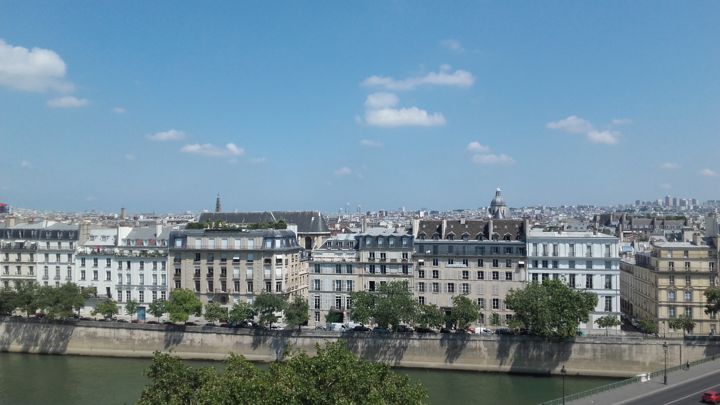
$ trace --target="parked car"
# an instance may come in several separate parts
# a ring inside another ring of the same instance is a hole
[[[433,334],[437,333],[436,331],[430,328],[416,327],[414,331],[419,334],[425,334],[425,333],[429,334]]]
[[[197,326],[198,324],[194,322],[185,322],[185,325],[188,326]]]
[[[362,325],[357,325],[351,329],[353,330],[351,331],[361,332],[365,332],[370,331],[370,328],[366,326]]]
[[[146,324],[159,324],[159,322],[157,321],[147,321]]]
[[[395,332],[402,333],[412,333],[413,331],[412,327],[405,325],[398,325],[395,330]]]
[[[513,335],[514,333],[511,329],[503,327],[499,328],[498,327],[495,331],[495,334],[500,335]]]
[[[494,331],[490,329],[482,327],[478,327],[475,329],[475,333],[477,334],[486,335],[490,335],[494,334]]]
[[[376,327],[374,328],[373,328],[372,332],[375,333],[381,334],[385,334],[389,333],[388,329],[383,327]]]
[[[704,392],[702,396],[701,401],[705,403],[715,404],[720,403],[720,393],[719,393],[715,391],[706,391],[708,392]]]
[[[123,319],[115,319],[114,321],[118,323],[130,323],[127,320]]]
[[[440,333],[445,334],[451,333],[451,330],[450,329],[446,327],[442,327],[440,330]]]

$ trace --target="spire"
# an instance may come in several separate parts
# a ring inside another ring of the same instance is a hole
[[[220,213],[221,211],[221,205],[220,194],[218,193],[217,195],[215,207],[215,211],[216,213]]]

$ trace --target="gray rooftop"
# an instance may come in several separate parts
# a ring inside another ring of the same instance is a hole
[[[330,232],[325,219],[321,213],[312,211],[267,211],[263,212],[249,212],[227,213],[204,213],[200,215],[199,223],[220,221],[229,224],[251,224],[276,222],[281,220],[291,225],[296,225],[298,233],[328,233]]]

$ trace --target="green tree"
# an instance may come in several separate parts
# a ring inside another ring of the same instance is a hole
[[[639,328],[642,333],[647,334],[656,334],[658,331],[658,327],[656,321],[649,319],[642,319],[639,323]]]
[[[118,314],[119,310],[116,302],[112,300],[108,299],[98,303],[92,313],[93,317],[100,313],[106,320],[110,318],[114,315]]]
[[[668,325],[671,329],[676,330],[682,330],[684,337],[688,333],[692,333],[693,330],[696,324],[691,318],[683,315],[679,316],[679,317],[669,320]]]
[[[353,305],[350,311],[350,318],[354,321],[363,324],[368,324],[375,314],[375,305],[376,295],[373,293],[365,291],[352,292],[351,296]],[[327,323],[332,322],[326,317]],[[342,317],[342,312],[338,314]]]
[[[15,291],[8,288],[2,288],[0,291],[0,315],[11,315],[13,311],[20,306],[18,293]]]
[[[706,306],[705,313],[714,318],[720,310],[720,287],[710,287],[705,290],[704,294],[706,298]]]
[[[130,300],[126,302],[125,307],[126,313],[131,316],[131,320],[136,313],[138,309],[139,305],[138,301],[134,300]]]
[[[241,301],[235,303],[229,312],[229,321],[234,324],[239,324],[245,321],[253,319],[256,313],[252,305],[251,305],[246,302],[239,302]]]
[[[479,310],[477,305],[465,295],[457,295],[452,298],[453,306],[451,312],[450,318],[456,329],[463,330],[467,329],[471,323],[477,320],[479,315]]]
[[[162,353],[156,353],[152,364],[145,374],[150,378],[150,383],[141,394],[139,405],[259,403],[271,405],[300,404],[316,404],[320,405],[374,403],[381,404],[419,404],[427,402],[427,392],[420,384],[412,383],[407,376],[393,371],[387,364],[375,363],[360,359],[352,353],[339,341],[317,347],[317,354],[311,357],[304,353],[294,353],[287,360],[274,363],[267,369],[260,369],[241,356],[232,355],[226,362],[223,372],[211,367],[199,368],[190,367],[178,359]]]
[[[74,311],[79,311],[84,305],[88,297],[92,294],[92,290],[84,290],[72,283],[67,283],[59,287],[43,286],[38,290],[36,304],[39,309],[43,310],[50,319],[60,319],[70,317],[74,315]]]
[[[202,304],[192,291],[187,289],[175,289],[170,294],[169,300],[166,303],[166,309],[172,322],[179,322],[183,323],[187,321],[190,315],[201,316],[202,312]]]
[[[159,322],[160,317],[166,313],[166,302],[163,300],[155,300],[149,305],[148,309],[149,313],[158,319]]]
[[[572,290],[559,280],[546,280],[541,283],[531,283],[524,288],[510,291],[506,298],[507,307],[515,312],[515,318],[520,321],[530,334],[539,336],[567,338],[576,336],[578,326],[580,322],[588,322],[590,313],[597,304],[597,295],[589,292]]]
[[[219,319],[220,321],[227,320],[228,316],[228,312],[227,308],[223,307],[219,304],[215,302],[209,302],[205,307],[205,312],[204,316],[207,321],[211,323],[216,323]]]
[[[620,326],[621,323],[619,319],[615,316],[610,315],[606,315],[596,319],[595,323],[601,328],[605,328],[606,330],[606,337],[608,334],[608,328]]]
[[[281,295],[266,293],[262,293],[256,297],[253,303],[253,307],[257,313],[259,324],[264,327],[272,327],[272,324],[276,322],[280,318],[275,314],[283,311],[286,306],[286,301]]]
[[[494,312],[491,315],[490,324],[493,326],[500,326],[501,324],[501,319],[499,314]],[[519,319],[514,325],[518,326],[518,328],[522,328],[522,323]]]
[[[16,287],[17,297],[17,308],[25,311],[27,316],[34,314],[38,308],[38,303],[39,285],[33,281],[26,281],[22,282],[19,282]]]
[[[285,316],[285,321],[288,327],[297,327],[299,332],[301,325],[307,325],[309,318],[309,306],[306,300],[296,296],[291,302],[287,304],[284,314]]]
[[[435,305],[429,305],[422,304],[418,305],[417,314],[415,321],[416,325],[422,328],[439,328],[443,326],[444,320],[444,315],[442,311]]]
[[[394,281],[385,284],[381,284],[376,292],[366,292],[362,291],[353,293],[352,297],[353,307],[351,314],[351,318],[355,321],[363,324],[367,323],[372,319],[381,327],[391,327],[395,329],[402,324],[410,324],[414,323],[417,307],[416,302],[405,281]]]
[[[331,308],[325,318],[327,324],[328,323],[338,323],[343,322],[344,318],[344,316],[343,312],[336,310],[333,308]]]

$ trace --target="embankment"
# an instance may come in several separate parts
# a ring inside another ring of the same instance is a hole
[[[0,351],[28,353],[63,354],[127,357],[151,357],[155,351],[168,351],[182,358],[220,360],[232,353],[241,354],[252,361],[272,361],[282,358],[289,348],[300,349],[312,354],[317,344],[340,339],[354,352],[369,360],[386,362],[394,366],[423,368],[541,374],[556,373],[564,364],[569,375],[625,377],[662,369],[664,360],[663,340],[625,337],[579,337],[569,341],[555,341],[525,336],[487,336],[452,334],[427,335],[409,334],[395,334],[379,335],[364,333],[343,334],[319,331],[267,331],[213,327],[125,324],[85,321],[66,323],[54,323],[20,319],[7,319],[0,322]],[[720,340],[709,338],[691,339],[668,339],[668,366],[720,354]]]

